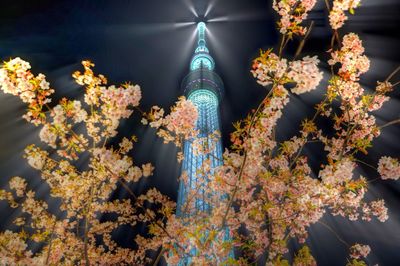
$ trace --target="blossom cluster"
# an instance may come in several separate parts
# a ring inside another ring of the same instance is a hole
[[[127,118],[131,115],[133,111],[128,108],[129,106],[136,107],[138,106],[141,98],[141,91],[139,85],[124,84],[124,86],[118,87],[112,85],[107,88],[103,87],[100,90],[100,100],[102,104],[101,113],[104,119],[102,123],[106,128],[102,135],[104,137],[114,137],[117,133],[116,129],[118,128],[120,119],[123,118]]]
[[[350,14],[354,14],[354,9],[358,7],[360,4],[361,0],[336,0],[334,1],[333,2],[333,6],[329,14],[329,19],[332,29],[336,30],[340,28],[344,25],[344,23],[348,18],[344,12],[349,10]]]
[[[334,165],[326,165],[325,168],[319,171],[319,176],[321,179],[323,183],[333,185],[340,183],[346,182],[352,179],[353,177],[353,172],[355,168],[355,163],[353,162],[348,158],[345,158],[338,162]]]
[[[284,76],[287,70],[287,59],[280,59],[279,56],[272,52],[272,50],[268,50],[264,52],[260,50],[260,57],[254,60],[251,72],[256,79],[259,84],[263,86],[266,86],[282,80],[284,80]]]
[[[72,125],[85,121],[87,117],[87,112],[81,107],[81,102],[76,100],[72,101],[63,98],[58,105],[53,108],[50,114],[52,118],[52,122],[45,122],[39,134],[40,140],[47,144],[53,148],[57,148],[57,144],[66,149],[58,151],[59,155],[69,158],[76,158],[76,152],[83,151],[84,149],[84,144],[87,142],[83,135],[74,134],[71,130]]]
[[[86,60],[81,62],[84,68],[84,72],[76,71],[73,75],[73,77],[78,84],[84,85],[86,90],[84,97],[85,103],[91,107],[91,113],[87,116],[86,123],[87,132],[94,142],[100,142],[101,139],[113,137],[117,134],[116,128],[117,129],[122,118],[129,118],[133,112],[132,107],[138,107],[142,96],[140,86],[126,83],[119,86],[111,85],[107,87],[107,80],[103,74],[95,75],[92,69],[95,65],[91,62]]]
[[[306,56],[301,60],[292,61],[288,63],[285,58],[280,58],[271,50],[267,50],[269,51],[261,52],[260,56],[254,62],[251,72],[261,86],[266,86],[272,84],[280,84],[282,85],[290,83],[296,83],[295,87],[291,89],[291,92],[297,94],[302,94],[316,89],[323,77],[322,73],[318,68],[319,59],[316,56],[312,57]]]
[[[23,116],[26,120],[35,124],[36,125],[42,124],[45,120],[45,115],[43,111],[43,106],[51,102],[50,95],[54,93],[54,90],[50,88],[49,84],[46,80],[46,76],[40,73],[36,77],[30,72],[31,67],[29,63],[18,57],[5,62],[0,70],[0,89],[7,93],[20,97],[23,102],[28,104],[28,112]]]
[[[319,62],[316,56],[312,57],[307,56],[300,60],[294,61],[290,63],[290,69],[288,73],[288,77],[297,84],[291,91],[296,94],[301,94],[316,89],[322,79],[323,75],[319,70],[317,66]]]
[[[370,221],[372,216],[375,216],[379,221],[384,222],[389,218],[388,215],[388,210],[385,204],[384,200],[376,200],[369,203],[364,203],[362,206],[363,215],[362,218],[364,220]]]
[[[349,255],[353,258],[357,259],[362,258],[366,258],[370,252],[371,250],[371,249],[368,245],[354,244],[350,249],[351,254]]]
[[[328,62],[330,66],[340,62],[341,66],[338,73],[341,78],[346,81],[357,81],[360,75],[368,71],[370,66],[370,62],[368,58],[364,55],[364,48],[362,42],[357,34],[353,33],[349,33],[343,37],[342,46],[340,50],[331,52],[331,58]]]
[[[381,176],[382,179],[389,179],[398,180],[400,177],[400,165],[399,160],[391,157],[385,156],[384,156],[380,158],[378,165],[378,171]]]
[[[164,109],[157,106],[152,107],[149,113],[145,114],[145,117],[141,120],[144,125],[148,124],[152,127],[157,129],[157,135],[164,139],[164,143],[173,142],[178,147],[182,147],[182,141],[186,139],[190,139],[195,137],[199,134],[196,129],[195,130],[198,116],[198,111],[196,106],[189,100],[184,97],[180,97],[176,103],[171,109],[171,113],[164,117]]]
[[[21,265],[32,265],[32,258],[33,253],[26,248],[28,247],[26,243],[23,234],[15,233],[9,230],[5,230],[7,231],[0,233],[0,243],[2,243],[2,247],[0,251],[0,264],[5,265],[14,265],[17,263]],[[20,259],[15,259],[17,253]]]
[[[192,130],[195,126],[197,121],[198,115],[197,108],[192,102],[185,99],[181,98],[172,109],[170,114],[164,118],[164,124],[167,129],[168,130],[175,133],[177,135],[182,135],[190,138],[190,133],[192,133]]]
[[[380,130],[376,125],[375,117],[369,113],[382,107],[383,103],[388,100],[383,91],[373,94],[366,94],[360,84],[359,79],[360,75],[368,70],[369,66],[369,59],[363,54],[364,50],[362,43],[358,36],[352,32],[344,36],[340,50],[331,51],[331,58],[328,64],[333,65],[340,63],[337,76],[333,76],[329,82],[327,93],[327,99],[330,103],[339,96],[341,113],[336,114],[334,128],[337,132],[336,136],[328,140],[324,137],[320,137],[323,143],[328,144],[325,148],[329,153],[328,157],[337,160],[352,149],[356,149],[366,154],[368,149],[371,145],[372,140],[380,134]],[[389,91],[385,89],[385,93]]]
[[[306,31],[306,28],[300,25],[303,20],[307,19],[309,13],[315,5],[317,1],[315,0],[300,0],[302,1],[294,0],[273,0],[273,8],[281,17],[279,23],[278,21],[278,26],[282,34],[286,34],[290,36],[293,35],[304,35]]]
[[[26,180],[22,178],[17,176],[15,177],[14,177],[9,181],[9,185],[11,189],[15,190],[16,194],[18,197],[22,197],[24,195],[27,185]]]

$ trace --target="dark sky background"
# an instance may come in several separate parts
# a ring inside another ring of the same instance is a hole
[[[221,106],[221,119],[224,145],[229,147],[229,134],[233,129],[231,123],[242,118],[262,100],[266,90],[258,85],[249,73],[251,62],[258,54],[259,48],[276,47],[279,36],[275,28],[276,15],[271,8],[271,1],[263,0],[131,0],[105,1],[101,0],[25,1],[20,0],[6,1],[2,0],[0,12],[0,60],[18,56],[32,63],[33,73],[45,73],[56,92],[56,98],[66,97],[82,99],[84,90],[74,83],[71,73],[80,68],[80,60],[91,59],[96,65],[95,71],[106,75],[112,85],[128,81],[141,85],[143,94],[142,107],[145,111],[156,104],[168,109],[181,94],[180,83],[189,70],[189,62],[195,46],[195,24],[189,25],[185,22],[199,22],[193,11],[202,17],[207,12],[208,28],[208,47],[216,62],[216,70],[225,83],[224,97]],[[400,24],[400,0],[366,0],[349,21],[343,30],[358,32],[363,40],[367,55],[371,60],[371,70],[362,77],[362,84],[367,90],[373,88],[376,80],[384,80],[388,74],[400,64],[400,36],[397,29]],[[345,219],[325,215],[323,221],[330,225],[343,240],[350,243],[356,242],[369,244],[373,250],[369,257],[369,264],[400,265],[400,181],[377,181],[372,183],[367,197],[372,200],[377,197],[386,199],[389,210],[389,220],[383,224],[375,220],[371,222],[350,222]],[[43,199],[47,199],[48,187],[42,183],[37,172],[31,170],[22,157],[24,147],[32,143],[38,143],[38,129],[21,119],[25,106],[16,97],[0,93],[0,185],[5,186],[11,176],[18,175],[28,178],[30,187],[35,188]],[[152,162],[156,167],[155,176],[131,186],[138,194],[153,186],[176,200],[180,167],[173,156],[176,150],[172,145],[165,145],[155,136],[154,131],[141,125],[136,115],[122,123],[120,136],[135,134],[140,138],[133,155],[137,164]],[[309,244],[320,265],[345,265],[348,248],[329,230],[319,223],[310,228]],[[313,107],[323,96],[328,76],[325,72],[325,79],[317,91],[293,97],[278,128],[278,138],[283,140],[294,134],[302,118],[313,114]],[[321,0],[309,17],[317,22],[303,54],[319,55],[321,59],[326,59],[329,45],[330,32]],[[374,166],[381,155],[400,156],[400,126],[384,128],[381,137],[374,142],[374,148],[362,159]],[[376,113],[378,125],[399,118],[399,87],[390,102],[385,104],[383,110]],[[18,214],[1,202],[0,230],[4,230]],[[311,157],[311,162],[315,171],[321,162],[322,151],[317,147],[311,147],[305,150]],[[137,230],[117,231],[116,236],[123,245],[129,245]],[[366,168],[360,168],[360,174],[367,176],[371,180],[377,177],[377,173]],[[124,191],[118,190],[116,196],[124,196]],[[321,63],[321,68],[326,70],[326,64]]]

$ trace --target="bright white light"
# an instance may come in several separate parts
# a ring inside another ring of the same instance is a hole
[[[183,0],[183,2],[189,10],[195,17],[199,17],[199,16],[193,5],[187,0]]]
[[[212,22],[224,22],[229,20],[228,16],[224,16],[222,17],[214,18],[207,21]]]
[[[188,26],[195,24],[195,22],[182,22],[178,23],[175,23],[174,26],[176,28],[180,28]]]
[[[210,12],[213,8],[215,6],[216,0],[212,1],[209,2],[211,3],[209,3],[205,12],[204,17],[207,17],[208,16]]]

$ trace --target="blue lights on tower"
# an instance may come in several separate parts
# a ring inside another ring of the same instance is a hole
[[[196,154],[194,151],[195,147],[194,140],[185,141],[183,150],[184,156],[182,167],[182,172],[187,174],[188,179],[186,183],[181,181],[179,185],[177,208],[177,215],[180,217],[191,217],[200,213],[204,214],[210,211],[212,207],[207,200],[210,196],[204,189],[207,184],[209,179],[201,173],[201,169],[205,160],[211,161],[211,169],[221,165],[223,161],[222,154],[222,145],[220,137],[210,139],[211,136],[220,131],[220,125],[219,104],[223,88],[223,83],[219,76],[214,72],[215,64],[213,59],[210,55],[205,41],[206,26],[204,22],[200,22],[197,26],[198,38],[198,44],[190,64],[190,72],[184,79],[182,84],[186,97],[194,103],[198,110],[198,119],[196,127],[199,133],[197,141],[208,148],[209,152],[206,154]],[[188,195],[194,190],[198,196],[190,203],[195,206],[188,211],[187,204],[189,200]],[[179,265],[190,265],[191,258],[185,258],[180,261]],[[224,240],[229,240],[229,232],[226,228],[226,236]],[[195,256],[196,250],[192,249],[191,253]],[[233,258],[233,252],[229,255]]]

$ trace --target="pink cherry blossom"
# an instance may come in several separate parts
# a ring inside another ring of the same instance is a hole
[[[293,34],[297,34],[301,35],[305,34],[306,29],[299,24],[308,17],[308,12],[313,8],[317,1],[315,0],[304,0],[300,1],[294,0],[273,0],[273,9],[278,12],[281,18],[278,24],[281,33],[290,35]]]
[[[371,250],[372,249],[368,246],[370,245],[354,244],[350,249],[351,254],[349,255],[353,258],[357,259],[362,258],[366,258],[370,252]]]
[[[337,63],[341,64],[338,74],[345,80],[358,81],[360,75],[368,71],[370,66],[370,62],[368,58],[364,54],[363,56],[364,50],[362,43],[357,34],[353,33],[349,33],[343,37],[342,46],[340,50],[331,52],[332,59],[330,59],[328,63],[331,65],[335,65]]]
[[[311,91],[317,88],[318,84],[319,84],[323,77],[323,73],[319,70],[317,66],[319,62],[316,56],[312,57],[306,56],[302,60],[294,61],[289,64],[290,68],[288,73],[288,77],[296,83],[296,87],[291,90],[294,94],[300,94]]]
[[[345,11],[349,11],[350,9],[350,13],[353,13],[355,8],[357,8],[360,4],[361,0],[334,0],[332,10],[330,11],[329,18],[330,24],[332,28],[332,29],[336,30],[340,28],[344,25],[344,22],[349,18],[345,15]]]
[[[142,165],[143,176],[146,177],[147,177],[153,174],[154,167],[149,163]]]
[[[391,157],[385,156],[384,156],[380,158],[378,165],[378,171],[381,176],[381,178],[385,180],[387,179],[398,180],[400,177],[400,165],[399,160]]]
[[[195,126],[197,121],[198,114],[197,109],[193,103],[189,101],[184,99],[180,99],[177,103],[175,107],[173,108],[171,113],[165,117],[164,123],[166,127],[169,131],[173,132],[177,135],[181,134],[187,136],[192,130]]]
[[[286,59],[281,59],[270,50],[261,53],[260,57],[255,60],[251,72],[261,86],[266,86],[274,83],[285,84],[293,81],[296,85],[291,91],[296,94],[300,94],[314,90],[318,85],[322,79],[323,76],[321,70],[320,72],[317,66],[319,62],[317,56],[311,57],[307,56],[302,59],[288,63]]]
[[[43,106],[50,102],[51,102],[50,95],[54,93],[54,89],[51,89],[43,74],[39,74],[35,77],[30,71],[31,65],[18,57],[5,62],[0,71],[0,89],[7,93],[17,96],[24,102],[28,104],[27,113],[22,117],[29,122],[31,122],[36,125],[42,124],[46,120],[46,116],[43,110]]]
[[[335,184],[345,182],[351,180],[353,176],[353,172],[355,167],[355,164],[348,158],[344,158],[339,162],[335,165],[328,165],[323,169],[319,172],[319,176],[322,180],[323,183],[328,184]]]
[[[150,121],[149,125],[152,127],[157,129],[157,135],[164,139],[164,143],[174,142],[177,147],[182,147],[183,140],[191,139],[198,135],[196,128],[196,126],[198,115],[197,107],[189,100],[184,97],[180,97],[176,103],[171,109],[171,113],[164,117],[164,110],[157,106],[153,106],[148,114],[144,114],[147,116],[145,124]]]
[[[27,185],[26,180],[22,178],[17,176],[15,177],[14,177],[9,181],[9,185],[11,189],[15,190],[18,197],[22,197],[24,195]]]
[[[374,216],[376,216],[379,221],[384,222],[388,219],[387,208],[386,209],[384,200],[377,200],[370,203],[370,205],[371,211]]]

